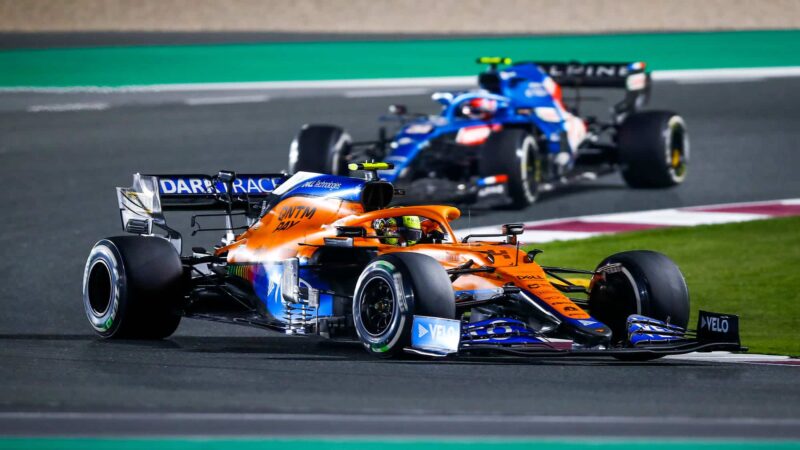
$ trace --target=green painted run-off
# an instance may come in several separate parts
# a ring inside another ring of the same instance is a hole
[[[357,42],[312,42],[167,46],[150,46],[0,50],[0,87],[23,86],[113,86],[182,83],[428,77],[473,75],[479,70],[474,62],[477,55],[505,55],[518,60],[646,61],[652,70],[792,66],[800,66],[800,30],[768,31],[561,36]]]
[[[697,449],[702,450],[793,450],[800,449],[800,442],[715,440],[680,441],[664,440],[559,440],[450,440],[416,439],[412,440],[398,439],[278,439],[274,440],[260,439],[121,439],[0,439],[0,450],[22,449],[29,450],[138,450],[144,448],[151,450],[214,450],[218,449],[243,450],[363,450],[371,449],[394,450],[483,450],[487,448],[509,450],[605,450],[620,449],[679,450]]]

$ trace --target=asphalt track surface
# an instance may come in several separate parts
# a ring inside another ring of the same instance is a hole
[[[185,320],[174,337],[162,342],[101,342],[91,334],[80,302],[80,284],[86,254],[98,238],[121,233],[113,186],[127,185],[133,172],[277,171],[285,167],[288,143],[303,122],[340,123],[358,139],[373,138],[377,117],[389,102],[406,102],[410,110],[433,111],[435,107],[425,95],[351,98],[333,94],[322,97],[272,98],[264,102],[188,105],[181,102],[130,104],[99,111],[40,112],[8,111],[0,113],[0,175],[3,179],[0,278],[0,434],[32,435],[220,435],[364,435],[627,436],[800,438],[800,376],[795,367],[672,361],[622,363],[610,360],[535,360],[490,359],[437,362],[413,360],[385,361],[370,358],[358,347],[281,336],[250,329]],[[678,110],[685,118],[692,136],[692,160],[688,182],[674,190],[628,190],[616,175],[542,197],[540,203],[522,212],[473,210],[460,226],[678,206],[797,197],[800,192],[799,114],[800,79],[778,79],[767,82],[662,84],[655,88],[653,107]],[[189,242],[213,245],[216,236]]]

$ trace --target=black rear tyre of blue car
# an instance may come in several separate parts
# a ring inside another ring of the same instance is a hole
[[[675,263],[663,254],[657,252],[637,250],[619,253],[608,257],[598,265],[598,269],[613,264],[620,264],[620,270],[605,271],[603,277],[595,277],[590,289],[589,302],[589,310],[593,317],[609,326],[612,331],[612,339],[617,343],[625,341],[627,333],[626,325],[627,317],[632,314],[639,314],[685,328],[688,323],[690,308],[689,292],[684,277]],[[652,359],[657,357],[639,357],[635,359]]]
[[[347,157],[350,151],[351,137],[340,127],[328,125],[304,125],[291,144],[288,171],[292,174],[302,171],[327,174],[349,176]]]
[[[665,111],[646,111],[632,114],[626,118],[618,130],[617,141],[619,161],[623,178],[631,188],[663,188],[673,186],[683,182],[687,174],[689,158],[689,139],[684,120],[676,113]]]
[[[497,133],[493,133],[484,145],[479,165],[480,169],[480,175],[484,177],[499,175],[505,175],[509,178],[506,185],[509,197],[511,201],[510,205],[511,209],[522,209],[534,203],[538,194],[538,187],[541,180],[541,169],[537,144],[534,137],[529,131],[520,129],[507,129]]]
[[[173,311],[181,297],[184,277],[180,258],[173,246],[164,239],[156,237],[132,236],[119,236],[100,240],[92,249],[85,268],[83,283],[83,301],[87,317],[95,332],[104,338],[161,339],[173,334],[182,318]]]
[[[418,315],[450,319],[455,319],[455,300],[451,282],[444,268],[434,259],[424,254],[412,253],[395,253],[380,256],[367,265],[358,280],[353,299],[353,318],[355,327],[360,340],[369,353],[380,358],[387,358],[399,355],[411,342],[413,316]]]

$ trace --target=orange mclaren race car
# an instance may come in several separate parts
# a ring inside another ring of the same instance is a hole
[[[301,172],[290,177],[279,174],[244,175],[221,171],[218,175],[135,175],[132,188],[117,188],[124,231],[132,235],[100,239],[89,255],[83,279],[83,298],[86,315],[95,331],[104,338],[165,338],[175,331],[182,317],[256,326],[294,335],[316,335],[331,339],[360,341],[368,352],[381,358],[407,353],[436,357],[483,352],[501,352],[526,356],[552,355],[611,356],[623,359],[651,359],[670,354],[713,349],[740,350],[737,316],[700,312],[697,330],[688,331],[689,295],[682,273],[668,257],[651,251],[632,251],[609,256],[594,271],[542,266],[535,261],[538,250],[524,251],[517,240],[523,229],[520,224],[504,224],[501,234],[456,237],[449,223],[461,214],[451,206],[388,207],[397,190],[388,182],[378,179],[378,171],[392,168],[388,163],[361,163],[350,168],[365,172],[365,179]],[[211,252],[197,246],[184,255],[179,233],[167,225],[163,212],[171,209],[218,210],[192,216],[194,232],[215,230],[224,236]],[[226,224],[218,229],[201,226],[215,215]],[[591,280],[587,287],[569,281],[577,275]],[[233,225],[237,217],[247,223],[240,228]]]

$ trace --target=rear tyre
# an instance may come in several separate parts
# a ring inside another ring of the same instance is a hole
[[[434,259],[426,255],[414,253],[394,253],[380,256],[367,265],[358,280],[353,301],[353,320],[359,338],[366,349],[372,355],[383,358],[395,357],[411,344],[413,315],[419,315],[449,319],[455,319],[455,300],[451,282],[444,268]]]
[[[627,333],[626,324],[628,316],[632,314],[639,314],[685,328],[688,323],[690,307],[689,293],[684,277],[674,262],[659,252],[637,250],[619,253],[608,257],[598,265],[598,269],[609,264],[620,264],[622,270],[607,272],[602,276],[593,278],[589,296],[589,310],[593,317],[609,326],[612,331],[612,339],[617,343],[625,341]],[[659,356],[639,356],[635,359],[653,359]]]
[[[682,117],[673,112],[663,111],[647,111],[632,114],[626,118],[619,128],[617,138],[619,157],[623,178],[631,188],[661,188],[673,186],[683,182],[687,174],[689,158],[689,137]]]
[[[300,131],[291,143],[288,170],[291,175],[300,171],[337,175],[349,175],[347,156],[350,152],[351,140],[350,136],[341,127],[326,125],[310,125],[306,124]]]
[[[161,339],[173,334],[180,322],[180,316],[173,312],[183,293],[183,266],[175,249],[168,241],[157,237],[131,236],[120,236],[101,240],[93,247],[86,264],[83,281],[83,302],[87,317],[95,332],[104,338]]]
[[[508,177],[507,188],[511,202],[510,207],[514,209],[522,209],[535,202],[538,194],[538,187],[541,180],[541,167],[537,143],[533,136],[527,131],[519,129],[509,129],[492,134],[484,145],[480,165],[480,174],[484,177],[503,174]]]

